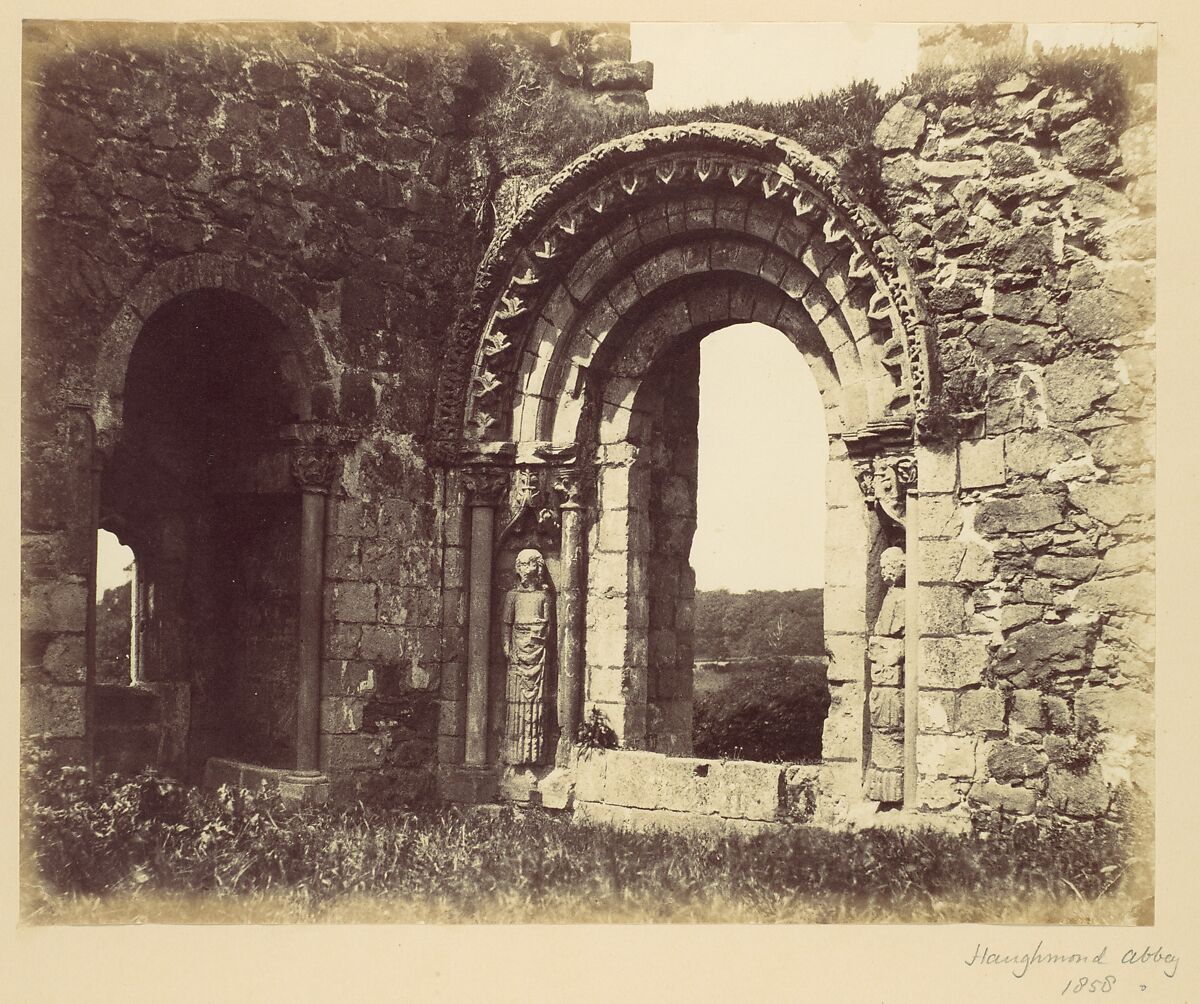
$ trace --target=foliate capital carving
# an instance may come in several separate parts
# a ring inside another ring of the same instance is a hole
[[[499,506],[503,501],[508,490],[509,476],[507,470],[494,468],[467,469],[464,473],[463,482],[467,495],[468,504],[474,506]]]
[[[291,471],[294,478],[303,491],[327,492],[338,475],[340,463],[336,450],[321,444],[305,444],[296,447],[292,455]]]
[[[578,468],[565,468],[556,471],[552,482],[554,490],[561,496],[560,509],[580,509],[586,507],[591,497],[593,486],[591,472]]]
[[[866,502],[899,526],[904,527],[907,495],[915,488],[917,480],[917,468],[915,459],[910,456],[878,456],[863,458],[855,462],[856,472]]]

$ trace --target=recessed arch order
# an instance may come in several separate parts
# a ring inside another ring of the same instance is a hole
[[[493,247],[483,264],[471,299],[456,328],[439,385],[434,439],[451,457],[494,452],[496,442],[573,442],[586,387],[611,378],[619,341],[630,338],[634,318],[659,329],[678,324],[715,327],[736,321],[759,320],[783,329],[807,355],[824,390],[836,383],[839,431],[849,439],[883,429],[908,429],[935,389],[932,329],[897,243],[871,211],[842,191],[834,170],[792,141],[758,130],[720,123],[657,128],[602,145],[552,178]],[[636,380],[627,361],[620,376]]]
[[[650,130],[604,144],[555,175],[492,246],[452,336],[438,389],[432,440],[443,465],[460,471],[471,518],[466,764],[486,764],[497,749],[496,681],[488,682],[494,508],[507,509],[514,521],[563,494],[561,560],[563,637],[557,712],[561,739],[588,707],[603,711],[625,744],[675,753],[690,750],[689,582],[669,596],[660,595],[662,554],[687,554],[686,505],[680,513],[685,540],[650,513],[663,456],[663,394],[684,377],[686,353],[706,334],[737,322],[758,321],[782,331],[806,358],[822,396],[828,437],[825,616],[833,701],[825,729],[823,756],[860,772],[868,797],[894,802],[902,780],[892,718],[880,725],[874,712],[882,694],[893,708],[900,692],[872,694],[867,648],[883,590],[877,560],[886,546],[904,542],[904,494],[915,490],[914,437],[918,418],[938,391],[933,328],[897,242],[870,210],[842,190],[834,170],[789,139],[736,125],[700,123]],[[675,630],[675,667],[662,665],[652,633]]]

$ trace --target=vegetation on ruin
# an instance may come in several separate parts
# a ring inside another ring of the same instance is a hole
[[[971,66],[969,72],[958,66],[923,69],[911,76],[902,89],[904,93],[917,93],[937,107],[990,101],[997,87],[1023,71],[1044,87],[1053,87],[1074,94],[1087,105],[1087,112],[1117,133],[1125,127],[1132,100],[1132,88],[1138,84],[1155,82],[1157,71],[1157,49],[1150,47],[1134,50],[1113,46],[1073,46],[1044,51],[1028,57],[1005,56],[989,58]]]
[[[491,97],[477,108],[480,128],[496,165],[504,175],[547,176],[601,143],[651,127],[703,121],[737,123],[790,137],[835,166],[848,190],[887,220],[889,216],[881,174],[880,153],[873,143],[874,130],[889,108],[904,94],[915,94],[935,106],[992,102],[997,86],[1022,71],[1040,83],[1078,96],[1090,114],[1118,133],[1128,118],[1135,84],[1156,81],[1157,50],[1074,46],[1021,57],[995,57],[963,71],[961,67],[918,70],[896,89],[883,90],[872,80],[863,80],[817,95],[785,101],[744,100],[656,112],[629,106],[600,115],[576,93],[552,84],[547,66],[530,52],[498,36],[477,42],[471,63],[476,78]]]
[[[920,922],[1146,923],[1152,918],[1152,865],[1147,816],[1124,809],[1125,826],[1115,823],[1005,822],[1002,828],[959,836],[927,829],[876,829],[853,833],[802,827],[757,836],[621,832],[544,813],[498,809],[388,812],[357,806],[287,810],[275,796],[228,789],[201,793],[151,774],[95,781],[82,768],[50,766],[31,754],[26,760],[23,823],[23,916],[30,923],[90,923],[177,920],[219,922],[377,921]]]
[[[742,759],[765,762],[807,763],[820,761],[822,732],[830,701],[824,659],[775,656],[727,666],[723,671],[697,669],[696,677],[697,691],[693,714],[693,748],[697,757]]]

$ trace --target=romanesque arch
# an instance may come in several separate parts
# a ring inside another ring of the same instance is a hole
[[[179,297],[207,290],[238,294],[270,311],[283,327],[273,347],[299,419],[312,420],[314,391],[319,385],[330,383],[331,363],[328,351],[318,336],[311,314],[281,284],[249,265],[212,254],[198,253],[177,258],[156,267],[126,295],[118,312],[100,338],[94,382],[93,415],[98,436],[104,441],[119,433],[123,415],[123,396],[129,361],[140,333],[157,311]]]
[[[117,529],[137,555],[142,589],[146,589],[146,670],[139,689],[156,693],[161,736],[158,761],[194,776],[220,771],[270,768],[306,783],[320,783],[319,696],[326,497],[337,474],[337,434],[329,358],[308,311],[282,286],[252,268],[202,253],[174,260],[155,269],[132,291],[101,339],[91,405],[96,436],[92,467],[98,528]]]
[[[834,171],[790,140],[741,126],[698,124],[649,130],[602,146],[556,175],[493,246],[454,336],[439,388],[434,438],[443,460],[459,478],[470,515],[470,639],[467,664],[467,764],[495,761],[502,731],[504,677],[497,672],[491,595],[502,588],[510,547],[543,546],[557,592],[560,634],[556,694],[560,765],[565,763],[565,742],[585,708],[602,710],[627,746],[687,752],[691,691],[677,682],[652,686],[655,673],[670,672],[655,655],[651,608],[657,599],[649,568],[658,545],[648,508],[664,449],[663,396],[705,334],[733,323],[756,320],[781,330],[806,357],[822,393],[829,435],[826,624],[834,702],[825,732],[825,756],[857,767],[871,799],[899,802],[904,758],[899,735],[905,703],[899,674],[879,673],[866,652],[887,585],[879,577],[878,558],[888,546],[905,545],[905,494],[915,491],[914,420],[936,390],[932,331],[905,262],[880,221],[839,187]],[[670,599],[671,609],[687,610],[687,583]],[[671,624],[683,637],[691,627],[682,613]],[[497,512],[505,528],[498,542]]]

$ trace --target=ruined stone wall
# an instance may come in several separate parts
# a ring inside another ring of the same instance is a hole
[[[66,754],[83,755],[87,730],[86,641],[95,546],[91,488],[121,427],[112,392],[123,384],[126,355],[152,310],[191,289],[271,290],[264,307],[278,312],[307,378],[312,420],[334,431],[345,457],[329,520],[322,724],[326,765],[337,777],[417,789],[434,753],[442,654],[442,532],[436,527],[439,483],[423,452],[445,335],[494,226],[498,170],[491,152],[507,121],[493,99],[522,86],[527,97],[555,95],[588,115],[607,105],[644,102],[648,69],[629,65],[627,32],[611,26],[277,25],[104,25],[31,23],[26,28],[24,357],[23,362],[23,678],[25,731],[45,735]]]
[[[1155,95],[1152,83],[1136,87],[1127,121],[1096,118],[1085,95],[1021,71],[979,96],[979,77],[964,70],[934,104],[912,93],[888,113],[876,134],[897,236],[909,255],[938,323],[940,363],[945,381],[943,427],[951,442],[920,450],[920,558],[908,581],[921,592],[918,799],[924,808],[1056,812],[1085,819],[1104,815],[1123,781],[1152,792],[1154,599],[1153,544],[1155,216]]]
[[[321,762],[341,795],[416,795],[428,782],[432,763],[463,760],[466,551],[462,477],[431,466],[426,450],[437,373],[484,247],[563,158],[545,134],[524,129],[530,107],[591,121],[610,108],[644,110],[649,66],[629,63],[628,36],[618,29],[314,25],[139,28],[32,25],[27,29],[23,382],[23,724],[76,756],[87,752],[86,649],[98,503],[93,493],[121,424],[113,409],[129,348],[154,310],[191,289],[219,287],[259,299],[284,328],[283,369],[301,370],[313,422],[337,439],[343,462],[327,514]],[[881,202],[937,321],[943,392],[922,423],[907,589],[919,595],[920,622],[907,625],[918,652],[917,806],[934,812],[1058,812],[1087,819],[1106,813],[1121,781],[1151,787],[1153,600],[1154,89],[1139,87],[1127,121],[1099,115],[1093,97],[1027,70],[988,88],[967,68],[930,96],[909,93],[888,113],[875,136],[883,158]],[[655,760],[689,777],[686,798],[664,780],[607,782],[592,802],[738,819],[809,818],[809,800],[858,798],[866,703],[863,651],[850,680],[837,679],[823,766],[795,774],[775,767],[748,781],[774,808],[746,809],[731,780],[742,768],[716,764],[723,787],[706,802],[699,762]],[[682,666],[689,585],[681,575],[648,612],[654,658]],[[871,618],[881,599],[858,588],[827,591],[826,628],[837,647],[843,624]],[[830,510],[862,522],[861,501],[841,455]],[[656,525],[694,520],[662,480],[652,494]],[[599,539],[589,557],[599,599],[611,564],[626,560]],[[287,596],[292,585],[265,566],[253,573],[273,597]],[[617,461],[602,471],[599,506],[629,472]],[[599,635],[614,604],[588,603],[588,629]],[[266,564],[282,562],[284,536],[263,541]],[[659,553],[679,565],[684,549],[663,544]],[[695,478],[684,449],[678,475]]]

